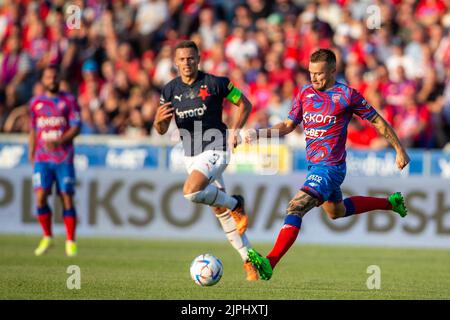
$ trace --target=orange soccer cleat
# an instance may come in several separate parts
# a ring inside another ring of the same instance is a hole
[[[245,212],[245,207],[244,209],[245,202],[243,197],[239,195],[233,195],[232,197],[236,199],[238,203],[235,209],[231,211],[231,215],[232,217],[235,221],[237,225],[237,229],[240,235],[242,235],[247,230],[248,222],[248,217]]]
[[[243,266],[246,273],[246,280],[249,281],[257,281],[259,278],[258,272],[256,268],[254,267],[250,261],[246,261]]]

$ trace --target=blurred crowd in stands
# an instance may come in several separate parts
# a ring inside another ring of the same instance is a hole
[[[338,79],[357,89],[391,123],[406,147],[443,148],[450,140],[450,0],[386,0],[382,1],[326,0],[118,0],[110,1],[2,0],[0,11],[0,132],[27,132],[29,128],[28,103],[32,95],[43,93],[43,89],[38,80],[43,67],[48,64],[59,64],[61,71],[61,88],[77,95],[83,121],[82,134],[117,134],[130,137],[143,137],[155,134],[152,127],[161,87],[177,75],[173,62],[174,45],[182,39],[193,39],[201,49],[201,69],[216,75],[227,76],[252,100],[254,108],[248,123],[249,128],[268,127],[286,118],[292,100],[302,86],[309,82],[308,63],[310,54],[319,47],[333,49],[338,55]],[[387,147],[370,123],[354,117],[349,126],[348,147],[380,149]],[[224,121],[229,122],[233,114],[233,107],[226,103]],[[300,127],[290,142],[304,144]]]

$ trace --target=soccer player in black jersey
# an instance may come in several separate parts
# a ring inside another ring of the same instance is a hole
[[[181,41],[175,49],[175,62],[180,76],[167,83],[162,90],[160,105],[157,111],[154,126],[159,134],[163,134],[167,132],[170,122],[173,116],[179,130],[185,155],[184,159],[188,175],[183,188],[184,197],[190,201],[211,206],[232,246],[238,251],[244,262],[244,269],[247,275],[247,280],[253,281],[258,279],[258,274],[256,270],[248,260],[248,251],[251,247],[245,233],[249,221],[244,209],[244,198],[239,195],[230,196],[225,191],[225,187],[222,175],[228,164],[231,150],[237,146],[239,131],[244,125],[250,113],[252,106],[248,99],[225,77],[217,77],[198,70],[198,65],[200,60],[198,48],[193,41]],[[222,122],[223,100],[226,99],[237,106],[237,119],[229,128]]]

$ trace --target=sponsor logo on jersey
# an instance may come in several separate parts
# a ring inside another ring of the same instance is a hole
[[[308,176],[307,180],[309,180],[317,182],[319,185],[322,181],[322,177],[314,174],[309,176]],[[311,186],[311,183],[310,184]]]
[[[323,123],[328,124],[332,123],[332,124],[336,123],[336,116],[326,115],[315,113],[305,112],[303,116],[303,119],[305,123]]]
[[[66,119],[63,117],[38,117],[37,120],[37,127],[40,128],[49,126],[53,127],[60,126],[65,126],[66,124]]]
[[[178,95],[180,96],[174,95],[174,97],[175,99],[181,102],[182,94]]]
[[[204,104],[203,103],[201,107],[195,108],[188,110],[184,110],[182,111],[177,108],[175,111],[177,116],[181,119],[203,116],[205,113],[207,109],[207,106]]]

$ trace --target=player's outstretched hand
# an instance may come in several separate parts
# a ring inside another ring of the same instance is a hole
[[[169,102],[162,105],[157,108],[157,110],[155,118],[155,122],[158,123],[171,119],[173,115],[174,108],[172,107],[171,106],[171,102]]]
[[[256,141],[258,139],[257,132],[255,129],[247,129],[249,130],[245,130],[244,135],[244,142],[248,144],[249,144],[253,141]]]
[[[234,150],[241,141],[242,140],[240,136],[239,131],[231,130],[229,130],[229,133],[228,144],[231,150]]]
[[[401,170],[409,164],[410,160],[410,158],[407,153],[403,150],[402,151],[397,153],[396,157],[396,161],[397,167]]]

